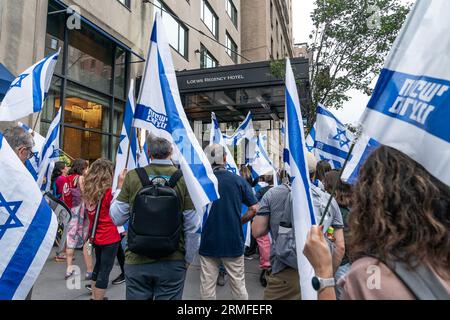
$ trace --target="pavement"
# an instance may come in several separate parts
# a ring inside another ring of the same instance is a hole
[[[64,278],[66,267],[65,262],[54,262],[55,251],[52,251],[43,269],[34,286],[32,300],[90,300],[90,293],[85,289],[85,285],[91,282],[83,280],[86,270],[84,263],[83,256],[81,251],[76,251],[74,264],[79,266],[81,276],[76,276],[66,281]],[[263,300],[263,288],[260,283],[259,278],[260,272],[258,255],[253,255],[251,260],[245,259],[245,271],[246,285],[250,300]],[[197,257],[194,262],[188,269],[186,279],[183,295],[183,300],[200,300],[200,265]],[[106,295],[110,300],[125,300],[125,283],[118,285],[109,285]],[[231,289],[228,281],[224,287],[217,286],[216,293],[218,300],[232,300]],[[110,275],[110,282],[121,273],[117,261]]]

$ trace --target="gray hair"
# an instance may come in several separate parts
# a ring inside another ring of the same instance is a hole
[[[6,140],[12,149],[15,150],[22,147],[29,148],[33,148],[34,146],[34,141],[32,135],[27,131],[21,127],[17,126],[15,127],[11,127],[6,129],[3,134]]]
[[[155,137],[155,136],[150,134],[147,138],[147,140],[149,156],[155,159],[165,159],[169,158],[172,153],[173,149],[172,145],[167,139],[159,137]]]
[[[226,148],[221,145],[217,144],[213,144],[207,146],[204,151],[209,161],[212,166],[221,166],[225,164],[224,159],[225,156],[226,158]]]

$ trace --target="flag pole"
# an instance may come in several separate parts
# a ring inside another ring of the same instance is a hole
[[[127,150],[126,164],[125,162],[125,169],[127,169],[129,160],[131,145],[130,136]],[[133,130],[133,127],[132,128]]]
[[[350,148],[342,168],[341,169],[338,178],[333,186],[332,190],[323,214],[319,223],[319,226],[323,225],[324,220],[327,214],[333,198],[340,180],[341,180],[344,170],[350,158],[352,152],[356,143],[356,139],[354,140]]]
[[[39,121],[42,110],[43,109],[41,109],[38,114],[35,122],[33,126],[32,130],[34,133],[38,122]]]
[[[58,147],[59,152],[60,150],[61,152],[72,160],[76,160],[75,159],[63,150],[59,148]]]

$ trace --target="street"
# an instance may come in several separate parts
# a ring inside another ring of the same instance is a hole
[[[67,286],[64,277],[66,265],[65,262],[56,262],[53,260],[54,254],[54,250],[50,255],[43,269],[34,286],[32,300],[90,300],[90,293],[85,289],[85,285],[90,281],[84,281],[85,269],[82,252],[77,250],[75,253],[75,265],[80,265],[81,269],[81,282],[79,288],[72,289],[68,289],[75,281],[69,279]],[[250,260],[245,259],[246,269],[246,282],[249,299],[254,300],[262,300],[263,296],[263,288],[259,282],[259,277],[260,271],[258,267],[259,263],[259,259],[256,255]],[[183,300],[200,300],[200,267],[197,259],[190,267],[187,274],[183,296]],[[109,285],[106,295],[109,300],[125,300],[125,283],[118,285]],[[224,287],[217,286],[217,300],[231,300],[231,289],[229,286],[229,280]],[[110,276],[110,282],[121,273],[117,261]]]

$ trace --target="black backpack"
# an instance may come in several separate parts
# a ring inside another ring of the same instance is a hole
[[[148,174],[144,168],[138,168],[136,171],[143,187],[136,195],[130,215],[128,235],[128,248],[131,252],[154,259],[158,259],[169,256],[178,249],[182,229],[183,219],[180,197],[174,188],[179,180],[183,176],[181,170],[177,170],[172,176],[168,182],[162,177],[155,177],[150,181]],[[156,180],[161,181],[161,179],[165,181],[164,185],[153,182]]]

